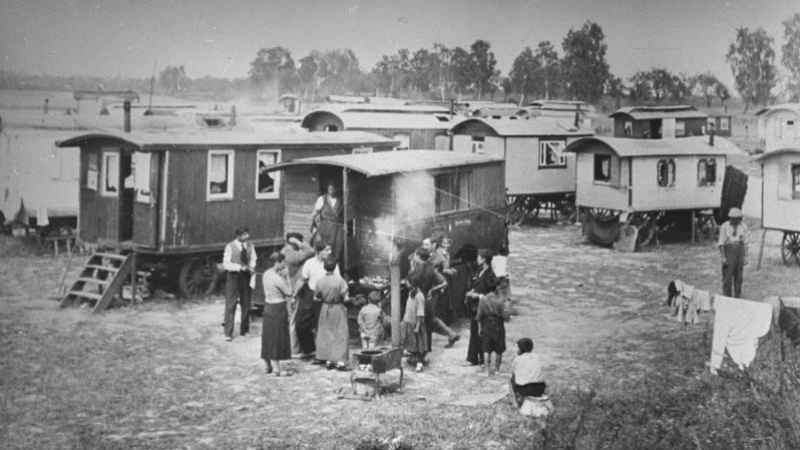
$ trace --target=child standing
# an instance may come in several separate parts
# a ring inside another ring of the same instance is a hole
[[[419,287],[418,280],[414,280],[409,294],[403,319],[403,343],[406,350],[411,354],[411,358],[416,361],[416,372],[421,372],[423,369],[423,363],[427,347],[427,339],[424,321],[425,315],[425,298]]]
[[[358,322],[362,345],[362,350],[378,347],[382,344],[384,328],[384,321],[385,315],[383,311],[380,307],[381,299],[381,294],[377,291],[373,291],[368,296],[368,303],[360,309],[358,316]]]
[[[504,323],[510,321],[510,316],[507,299],[501,299],[495,291],[494,286],[491,286],[488,293],[480,297],[477,309],[476,319],[479,325],[481,346],[485,365],[485,371],[484,376],[488,376],[492,373],[491,368],[491,357],[492,353],[496,354],[495,372],[499,372],[502,361],[502,354],[506,351],[505,336],[505,330]]]

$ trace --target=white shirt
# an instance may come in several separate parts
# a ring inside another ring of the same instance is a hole
[[[324,262],[317,257],[313,257],[305,262],[302,269],[302,278],[308,282],[308,284],[312,291],[316,291],[317,282],[323,277],[324,277],[326,273],[324,269]],[[340,271],[337,263],[334,273],[335,273],[340,275]]]
[[[233,250],[233,246],[237,246],[239,251],[245,251],[246,245],[237,239],[225,245],[222,266],[227,271],[234,271],[232,272],[240,271],[246,268],[240,261],[236,262],[232,261]],[[254,250],[249,253],[248,266],[253,270],[255,270],[257,256]]]
[[[519,385],[523,385],[540,382],[542,381],[541,366],[539,355],[533,352],[529,352],[517,356],[512,363],[512,372],[515,384]]]
[[[507,267],[507,256],[497,255],[492,258],[491,266],[496,277],[500,278],[508,276]]]
[[[315,207],[315,211],[320,211],[323,207],[326,196],[330,199],[328,201],[332,208],[336,208],[335,207],[337,203],[337,198],[333,197],[329,197],[326,195],[322,195],[324,196],[319,196],[316,202]]]

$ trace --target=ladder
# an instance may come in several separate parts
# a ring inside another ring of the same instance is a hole
[[[114,297],[121,294],[122,287],[128,277],[132,275],[135,264],[136,253],[116,251],[109,249],[99,249],[94,252],[81,272],[78,278],[67,292],[60,304],[62,308],[86,302],[94,302],[93,311],[94,314],[107,308]]]

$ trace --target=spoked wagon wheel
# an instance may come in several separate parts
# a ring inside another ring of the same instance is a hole
[[[210,295],[213,291],[217,274],[214,264],[205,258],[190,258],[183,262],[180,269],[178,281],[181,295],[185,298],[197,298]]]
[[[630,224],[636,226],[638,230],[636,245],[639,247],[643,247],[649,245],[655,236],[657,228],[659,215],[658,213],[648,212],[635,212],[629,221]]]
[[[800,265],[800,232],[784,232],[781,246],[782,258],[785,265]]]
[[[555,202],[554,207],[552,211],[553,219],[558,222],[575,222],[577,216],[576,212],[577,212],[574,202],[568,199],[566,199]]]
[[[715,242],[717,240],[719,228],[714,218],[713,214],[701,213],[696,216],[695,222],[696,238],[698,242],[703,243]]]
[[[619,216],[619,212],[614,210],[599,208],[590,208],[585,212],[592,216],[596,221],[605,222],[617,220]]]
[[[516,196],[509,206],[508,215],[509,223],[513,226],[519,226],[527,217],[531,217],[535,218],[538,214],[540,207],[539,203],[535,200],[526,196]]]

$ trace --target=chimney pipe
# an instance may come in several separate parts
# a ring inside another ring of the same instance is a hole
[[[231,117],[229,125],[230,127],[236,126],[236,107],[234,104],[231,108]]]
[[[131,101],[127,100],[123,102],[124,112],[124,129],[123,127],[124,132],[129,133],[131,132]]]
[[[714,146],[714,140],[715,130],[713,129],[710,130],[709,139],[709,144],[710,146]]]

